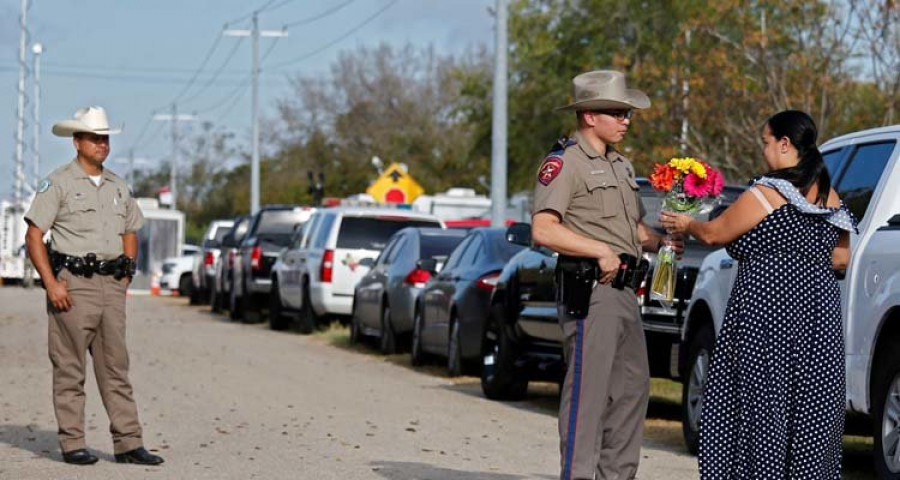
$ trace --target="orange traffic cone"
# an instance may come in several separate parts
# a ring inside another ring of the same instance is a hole
[[[150,294],[157,297],[160,293],[160,288],[159,275],[158,273],[154,273],[151,278]]]

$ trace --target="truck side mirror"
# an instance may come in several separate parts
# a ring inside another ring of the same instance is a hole
[[[359,261],[359,265],[365,267],[370,268],[375,264],[375,260],[371,257],[365,257]]]
[[[511,225],[507,228],[506,235],[506,239],[511,243],[527,247],[531,245],[531,224],[518,222]]]

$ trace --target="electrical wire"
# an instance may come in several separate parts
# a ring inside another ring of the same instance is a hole
[[[399,0],[391,0],[390,2],[370,16],[346,32],[341,36],[325,45],[317,49],[295,58],[291,60],[275,65],[271,68],[276,69],[301,62],[318,54],[341,42],[355,33],[364,27],[395,4]]]
[[[237,88],[231,91],[209,107],[195,111],[197,115],[208,114],[228,104],[227,112],[231,110],[240,98],[246,93],[247,87],[252,80],[252,72],[245,79]],[[275,40],[268,48],[261,57],[260,64],[264,62],[273,51],[280,37],[276,37]],[[220,118],[227,116],[224,113],[219,115]]]
[[[328,16],[340,10],[350,4],[356,0],[348,0],[328,10],[317,15],[295,21],[287,23],[283,26],[286,28],[308,24]]]
[[[203,87],[188,98],[183,100],[182,103],[189,103],[194,100],[207,90],[218,78],[225,68],[231,61],[235,55],[239,47],[247,37],[239,37],[238,41],[234,43],[232,48],[227,57],[214,74],[203,86]]]
[[[175,97],[170,103],[175,103],[191,88],[201,72],[203,70],[217,48],[222,38],[221,33],[217,34],[212,46],[209,50],[198,68],[185,86]]]
[[[247,14],[246,14],[226,23],[228,24],[232,24],[244,21],[253,17],[253,15],[260,13],[270,7],[270,5],[277,0],[269,0],[264,4],[256,9]]]

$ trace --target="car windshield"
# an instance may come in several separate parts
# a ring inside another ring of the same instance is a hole
[[[438,227],[441,225],[436,221],[406,218],[402,217],[383,217],[379,218],[365,217],[355,217],[345,216],[341,223],[336,246],[343,249],[357,249],[382,250],[392,235],[399,230],[408,227]]]
[[[202,247],[205,248],[215,248],[220,246],[228,233],[230,233],[233,227],[227,226],[220,226],[215,230],[214,234],[214,238],[204,240]]]
[[[448,236],[450,235],[428,236],[422,235],[420,245],[420,258],[429,258],[446,257],[465,237],[461,235]]]
[[[271,210],[261,212],[256,234],[259,239],[279,246],[287,246],[293,233],[294,233],[296,225],[303,223],[305,216],[300,210]]]

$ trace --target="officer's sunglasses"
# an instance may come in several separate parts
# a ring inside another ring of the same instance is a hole
[[[634,114],[632,110],[628,109],[618,109],[614,110],[595,110],[591,112],[598,114],[602,114],[607,115],[613,117],[618,121],[632,120]]]

